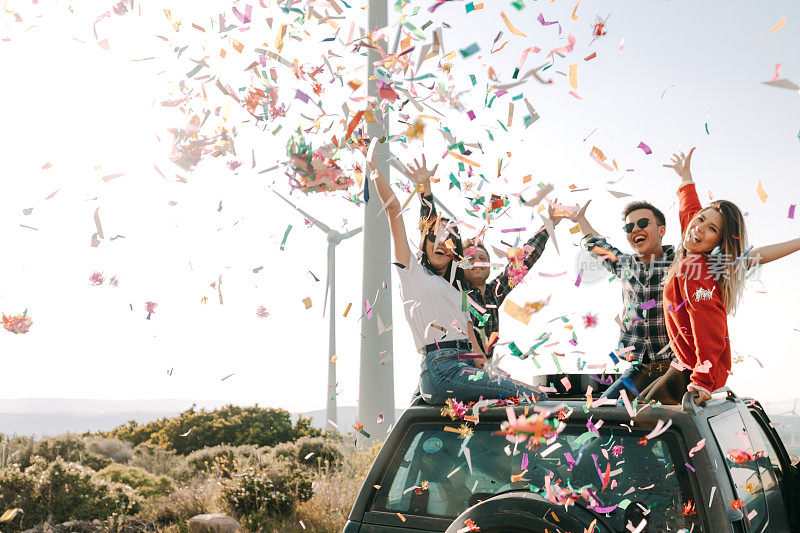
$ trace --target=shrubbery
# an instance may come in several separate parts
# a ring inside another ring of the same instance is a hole
[[[191,453],[186,458],[187,466],[194,472],[208,474],[223,478],[229,478],[237,472],[241,472],[252,466],[259,464],[259,453],[256,447],[249,445],[235,446],[219,445],[212,447],[204,448]]]
[[[50,461],[34,456],[29,467],[21,470],[13,465],[0,470],[0,509],[22,508],[24,512],[19,522],[15,519],[12,525],[27,529],[48,519],[57,523],[73,519],[104,519],[114,513],[133,514],[138,510],[138,504],[130,487],[97,479],[93,470],[83,465],[65,461],[60,457]]]
[[[241,407],[229,405],[217,410],[208,412],[204,410],[196,411],[192,408],[173,418],[165,418],[140,426],[134,420],[103,435],[131,442],[134,446],[143,443],[154,444],[169,450],[173,450],[180,454],[187,454],[206,447],[224,444],[235,446],[243,445],[272,446],[281,442],[292,441],[304,436],[318,436],[322,432],[310,426],[310,419],[300,417],[293,426],[290,413],[282,409],[268,409],[257,407]]]
[[[146,498],[162,495],[167,495],[174,491],[175,485],[171,479],[163,475],[157,476],[141,468],[134,466],[130,466],[114,463],[104,468],[97,473],[96,477],[103,480],[127,485],[136,491],[141,497]]]
[[[252,530],[257,529],[270,519],[281,519],[294,514],[298,504],[309,500],[313,494],[311,476],[291,462],[277,461],[257,467],[252,467],[233,478],[224,482],[221,496],[222,500],[245,526]]]
[[[68,462],[75,462],[96,470],[102,469],[111,463],[110,459],[87,449],[86,439],[76,434],[65,434],[57,437],[49,437],[38,440],[28,437],[15,437],[7,441],[8,452],[5,461],[5,465],[18,464],[20,468],[26,468],[31,465],[34,457],[38,456],[43,458],[47,461],[53,461],[57,458],[61,458]]]

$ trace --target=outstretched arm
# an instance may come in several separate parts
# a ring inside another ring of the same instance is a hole
[[[371,178],[376,188],[382,203],[385,207],[385,211],[388,218],[390,229],[393,238],[396,260],[407,268],[411,257],[411,253],[407,238],[403,218],[400,214],[401,208],[400,203],[393,192],[387,180],[382,174],[374,162],[369,161],[368,164],[372,174]]]
[[[796,238],[785,242],[755,248],[748,256],[750,262],[750,266],[755,266],[759,264],[765,264],[775,260],[780,259],[795,252],[800,251],[800,238]]]

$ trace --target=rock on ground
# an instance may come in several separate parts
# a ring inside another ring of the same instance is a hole
[[[240,524],[233,518],[224,514],[217,513],[199,515],[192,517],[188,522],[189,533],[235,533],[243,531]]]

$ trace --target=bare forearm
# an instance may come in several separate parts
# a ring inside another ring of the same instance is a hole
[[[754,264],[765,264],[775,260],[780,259],[795,252],[800,251],[800,238],[796,238],[785,242],[755,248],[750,254],[751,260]]]
[[[371,169],[372,178],[379,196],[383,205],[385,205],[385,211],[390,218],[397,215],[400,211],[401,207],[399,202],[386,179],[377,167]]]
[[[586,218],[584,217],[577,220],[580,227],[581,232],[584,237],[591,235],[594,236],[599,236],[599,233],[594,229]]]

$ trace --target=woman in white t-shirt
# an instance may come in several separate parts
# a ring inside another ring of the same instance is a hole
[[[373,181],[386,211],[394,244],[395,255],[405,314],[418,350],[423,356],[420,379],[420,389],[423,399],[432,404],[444,404],[448,398],[464,401],[528,396],[537,399],[547,397],[532,388],[503,377],[491,378],[481,369],[487,360],[483,353],[473,353],[473,346],[477,346],[464,295],[467,289],[462,269],[455,264],[454,258],[464,259],[460,237],[450,221],[442,218],[425,233],[420,244],[421,257],[419,262],[411,253],[401,212],[401,206],[387,181],[376,166],[370,161]],[[411,169],[416,178],[436,172],[419,165]]]

